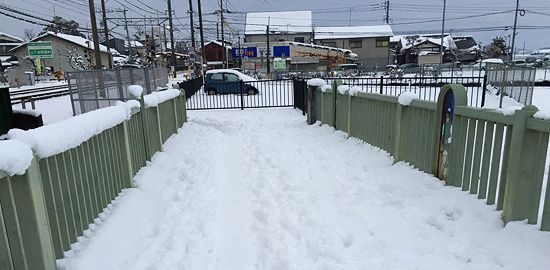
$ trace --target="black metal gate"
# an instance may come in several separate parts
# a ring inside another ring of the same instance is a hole
[[[227,109],[264,108],[277,107],[295,107],[296,98],[293,80],[272,80],[211,83],[202,84],[202,79],[197,79],[190,81],[181,83],[180,87],[185,89],[187,97],[187,110]]]

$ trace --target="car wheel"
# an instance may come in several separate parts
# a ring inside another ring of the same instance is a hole
[[[251,87],[247,89],[247,94],[249,95],[253,95],[257,94],[258,90],[253,87]]]
[[[211,88],[207,90],[207,94],[210,95],[216,95],[216,90],[213,88]]]

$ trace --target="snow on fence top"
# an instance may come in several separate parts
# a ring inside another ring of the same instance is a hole
[[[404,106],[408,106],[411,104],[413,100],[419,98],[415,94],[411,92],[406,91],[404,92],[403,92],[399,95],[398,100],[399,104],[403,105]]]
[[[84,142],[106,130],[115,126],[130,118],[131,107],[135,106],[135,102],[125,103],[121,102],[114,106],[100,109],[76,116],[63,121],[26,131],[18,129],[13,129],[8,132],[8,138],[21,141],[31,147],[39,158],[44,158],[55,155],[76,147]]]
[[[323,79],[317,78],[313,79],[311,79],[307,81],[307,84],[308,86],[323,87],[321,86],[326,85],[326,83]]]
[[[339,87],[338,85],[337,91],[341,94],[346,94],[346,92],[350,90],[350,86],[346,85],[340,85]]]
[[[128,85],[128,90],[131,96],[135,98],[141,98],[141,96],[143,92],[143,87],[142,87],[139,85],[130,85],[129,87]]]
[[[11,176],[16,175],[20,175],[24,174],[26,170],[30,165],[33,158],[33,154],[31,148],[22,142],[18,140],[0,140],[0,170],[5,172]]]
[[[169,90],[154,92],[148,95],[144,96],[144,102],[147,108],[148,107],[155,107],[164,102],[179,96],[181,93],[179,90],[175,89],[167,89]]]
[[[32,116],[37,117],[41,115],[41,112],[36,110],[26,109],[13,109],[13,112],[19,114],[29,115]]]
[[[356,94],[362,91],[361,87],[357,86],[352,86],[349,90],[349,95],[353,96],[358,95]]]

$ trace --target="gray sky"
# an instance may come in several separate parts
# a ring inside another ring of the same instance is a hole
[[[384,10],[377,5],[385,1],[361,0],[335,1],[331,0],[306,0],[302,1],[290,0],[227,0],[227,9],[234,12],[225,18],[236,29],[244,29],[245,12],[250,11],[271,11],[312,10],[314,23],[318,26],[372,25],[383,23]],[[511,36],[512,30],[502,30],[503,27],[513,25],[515,4],[515,0],[447,0],[447,12],[446,31],[455,34],[471,34],[485,45],[495,36]],[[410,32],[440,32],[443,0],[390,0],[390,17],[394,32],[398,34]],[[549,0],[521,0],[519,7],[526,10],[525,16],[519,16],[518,25],[526,29],[518,29],[517,46],[520,50],[525,45],[528,50],[544,47],[550,47],[550,7]],[[62,17],[75,20],[83,26],[90,24],[86,1],[82,0],[2,0],[3,5],[40,18],[51,18],[54,13]],[[107,0],[107,9],[119,9],[124,3],[130,11],[128,16],[137,17],[154,16],[152,8],[164,12],[167,3],[163,0]],[[175,36],[179,39],[189,39],[189,31],[188,0],[172,0],[176,15],[175,26],[178,30]],[[0,31],[22,36],[24,29],[29,28],[40,31],[42,27],[1,15]],[[210,13],[218,8],[219,0],[202,0],[206,35],[211,38],[215,37],[217,16]],[[124,35],[124,29],[120,26],[114,31]],[[110,13],[109,16],[122,17],[122,13]],[[100,7],[99,0],[96,0],[96,8]],[[197,0],[193,0],[195,11]]]

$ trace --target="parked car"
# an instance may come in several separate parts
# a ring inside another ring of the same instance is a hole
[[[399,67],[398,72],[398,73],[405,74],[410,74],[419,73],[420,71],[421,70],[419,65],[415,63],[412,63],[408,64],[404,64]]]
[[[205,79],[204,91],[209,95],[224,94],[241,94],[241,83],[242,85],[242,90],[243,94],[254,95],[259,93],[258,89],[248,82],[255,81],[255,79],[240,72],[235,70],[227,69],[219,69],[217,70],[213,70],[207,71]]]

